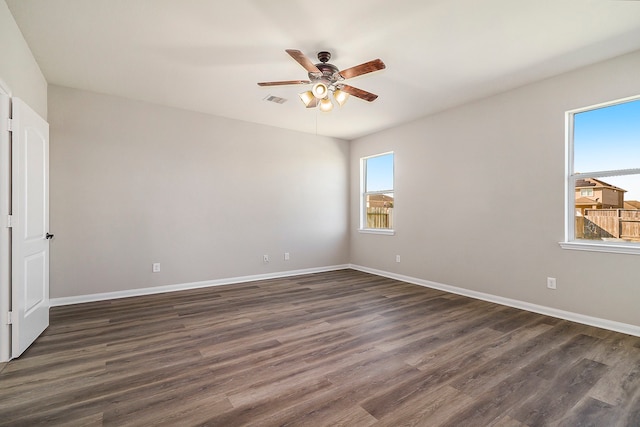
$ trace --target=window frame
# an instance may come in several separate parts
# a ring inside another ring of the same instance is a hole
[[[395,193],[395,166],[396,160],[394,151],[388,151],[382,153],[366,156],[360,158],[360,181],[359,204],[359,226],[358,231],[362,233],[388,235],[395,235],[395,216],[392,224],[393,228],[370,228],[366,227],[367,221],[367,216],[366,200],[368,195],[384,194],[393,194],[394,201],[393,207],[394,211],[396,206]],[[392,154],[392,170],[393,188],[389,190],[370,191],[366,191],[367,167],[367,160],[378,157]]]
[[[640,167],[628,169],[596,171],[576,173],[574,169],[574,118],[576,114],[640,100],[640,95],[637,95],[572,110],[565,112],[565,210],[565,232],[564,241],[559,244],[564,249],[612,253],[616,253],[640,255],[640,242],[621,242],[580,239],[576,239],[575,235],[576,209],[575,211],[576,191],[575,186],[577,181],[581,179],[593,178],[597,179],[614,176],[635,175],[640,175]]]

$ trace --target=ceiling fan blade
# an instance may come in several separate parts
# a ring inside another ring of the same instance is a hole
[[[381,59],[376,59],[347,69],[338,72],[345,79],[353,78],[354,77],[365,74],[384,69],[386,68],[386,66]]]
[[[289,85],[308,84],[312,83],[310,81],[306,80],[292,80],[288,81],[284,81],[266,82],[262,82],[256,83],[260,86],[272,86]]]
[[[378,95],[377,95],[349,85],[340,85],[339,88],[343,91],[353,96],[357,97],[366,101],[371,102],[377,99]]]
[[[304,55],[301,51],[293,49],[287,49],[286,52],[309,72],[312,73],[321,73],[321,72],[308,57]]]

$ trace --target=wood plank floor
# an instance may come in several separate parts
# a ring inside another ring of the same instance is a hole
[[[349,270],[63,307],[52,309],[50,327],[22,357],[5,365],[0,373],[0,424],[13,426],[60,425],[148,426],[152,425],[279,426],[640,426],[640,338],[629,336]]]

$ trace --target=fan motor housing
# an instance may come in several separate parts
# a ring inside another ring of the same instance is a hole
[[[314,65],[321,71],[323,75],[327,76],[331,76],[339,71],[337,67],[332,64],[326,63],[319,63]]]
[[[318,76],[317,73],[310,72],[308,75],[310,80],[315,82],[318,81],[323,81],[329,85],[335,83],[339,79],[338,75],[339,69],[335,65],[328,63],[331,57],[331,53],[327,51],[318,52],[317,56],[320,63],[314,64],[322,74],[322,76]]]

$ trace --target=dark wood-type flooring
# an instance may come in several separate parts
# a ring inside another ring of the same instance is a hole
[[[640,426],[640,338],[599,329],[350,270],[53,308],[50,326],[23,356],[4,365],[0,377],[0,425],[42,425],[299,426]]]

